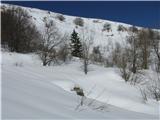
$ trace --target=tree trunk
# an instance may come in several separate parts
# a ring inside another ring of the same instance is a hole
[[[47,64],[47,62],[45,61],[43,61],[43,66],[46,66]]]
[[[84,59],[84,73],[87,74],[88,70],[88,66],[87,61],[88,60]]]

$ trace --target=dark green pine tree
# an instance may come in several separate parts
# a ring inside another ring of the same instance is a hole
[[[82,56],[82,45],[79,37],[77,32],[74,30],[73,31],[71,35],[71,45],[70,43],[71,48],[71,52],[72,56],[78,57],[81,58]]]

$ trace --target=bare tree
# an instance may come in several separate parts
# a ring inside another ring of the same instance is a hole
[[[103,59],[102,54],[100,50],[100,46],[95,46],[97,47],[93,47],[92,54],[91,52],[90,58],[93,62],[97,62],[102,63]]]
[[[129,54],[129,56],[131,61],[130,61],[132,65],[131,70],[133,73],[136,73],[138,65],[137,66],[138,62],[138,45],[137,32],[134,28],[133,30],[134,27],[132,27],[131,31],[128,32],[129,36],[128,35],[127,41],[129,44],[129,48],[128,46],[129,50],[128,48]]]
[[[148,100],[146,99],[150,97],[153,98],[158,101],[160,100],[160,73],[159,75],[158,71],[148,71],[150,72],[145,71],[141,71],[141,73],[140,71],[138,75],[137,73],[137,81],[139,81],[138,83],[138,87],[142,96],[144,102]]]
[[[93,43],[93,36],[92,35],[94,34],[90,35],[92,34],[88,34],[87,38],[86,35],[85,37],[83,33],[83,39],[82,37],[83,41],[82,46],[83,55],[83,59],[84,73],[87,74],[88,72],[89,58],[91,47]]]
[[[148,66],[150,53],[151,49],[150,51],[151,46],[150,48],[151,44],[150,43],[149,33],[148,29],[144,29],[140,30],[138,34],[139,46],[140,51],[142,60],[142,65],[140,66],[144,69],[148,69]]]
[[[119,64],[119,59],[121,55],[122,48],[119,43],[115,43],[115,48],[112,50],[111,55],[112,60],[112,64],[117,65]]]
[[[128,48],[122,48],[121,52],[120,50],[119,53],[120,51],[118,66],[120,69],[121,74],[125,81],[127,82],[129,79],[131,75],[130,67],[130,63],[129,62],[128,63],[129,59],[128,57],[129,53],[127,49]]]
[[[145,75],[146,79],[148,79],[148,82],[146,84],[146,93],[149,95],[147,96],[151,95],[150,96],[158,101],[160,100],[160,76],[158,72],[152,72],[154,73]]]
[[[146,103],[147,99],[148,101],[146,90],[141,88],[141,86],[138,87],[140,92],[142,96],[143,102]]]
[[[131,67],[130,56],[129,58],[130,53],[129,51],[130,47],[129,49],[126,45],[122,47],[123,46],[119,46],[121,45],[117,43],[115,47],[111,53],[112,63],[118,67],[120,71],[122,78],[125,78],[123,79],[127,82],[130,78],[131,73],[130,69]]]
[[[56,60],[56,49],[55,49],[61,42],[62,44],[63,39],[61,38],[57,28],[56,27],[53,21],[51,20],[44,19],[45,26],[44,31],[44,33],[42,35],[42,39],[41,50],[39,54],[41,59],[43,62],[43,66],[49,65],[51,61]]]
[[[57,53],[58,55],[58,59],[63,61],[64,62],[65,62],[70,59],[71,59],[71,54],[70,47],[68,42],[69,40],[69,36],[66,34],[65,34],[62,39],[63,39],[63,42],[61,43]]]
[[[158,68],[156,68],[159,73],[160,71],[160,33],[157,31],[155,31],[149,30],[151,42],[153,47],[154,51],[155,54],[157,59],[156,63],[156,67]]]

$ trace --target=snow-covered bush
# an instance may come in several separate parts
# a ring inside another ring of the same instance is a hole
[[[138,32],[138,28],[134,26],[130,26],[132,27],[129,27],[129,31],[136,33]]]
[[[108,33],[111,29],[111,24],[107,23],[106,22],[103,26],[103,30],[101,31],[106,31],[107,29]]]
[[[131,74],[130,68],[131,66],[129,62],[129,53],[127,49],[128,48],[124,48],[117,43],[111,54],[112,60],[113,65],[117,66],[120,70],[121,75],[123,79],[127,82],[130,78]]]
[[[61,14],[57,14],[56,17],[58,19],[61,21],[64,21],[65,19],[65,17]]]
[[[82,27],[84,26],[84,20],[81,18],[75,18],[73,22],[76,23],[74,24]]]
[[[126,29],[123,25],[119,25],[117,29],[119,31],[123,31],[121,32],[126,31]]]
[[[100,46],[95,46],[97,47],[93,47],[92,54],[91,52],[90,58],[93,63],[96,62],[102,63],[101,62],[103,61],[103,57],[100,49]]]
[[[64,36],[63,38],[65,39],[63,43],[61,43],[61,44],[58,51],[57,52],[58,59],[64,62],[68,62],[66,61],[71,60],[71,52],[69,46],[66,41],[68,41],[69,37],[68,39],[68,36]]]
[[[93,23],[100,23],[100,21],[98,20],[93,20]]]
[[[81,96],[85,96],[82,88],[79,87],[81,86],[75,85],[71,91],[75,91],[77,94],[77,95]]]

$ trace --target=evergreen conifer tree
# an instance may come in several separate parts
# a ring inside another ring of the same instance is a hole
[[[82,56],[82,45],[79,37],[77,32],[74,30],[73,29],[73,33],[71,35],[71,45],[70,43],[71,48],[71,52],[72,56],[79,57],[81,58]]]

